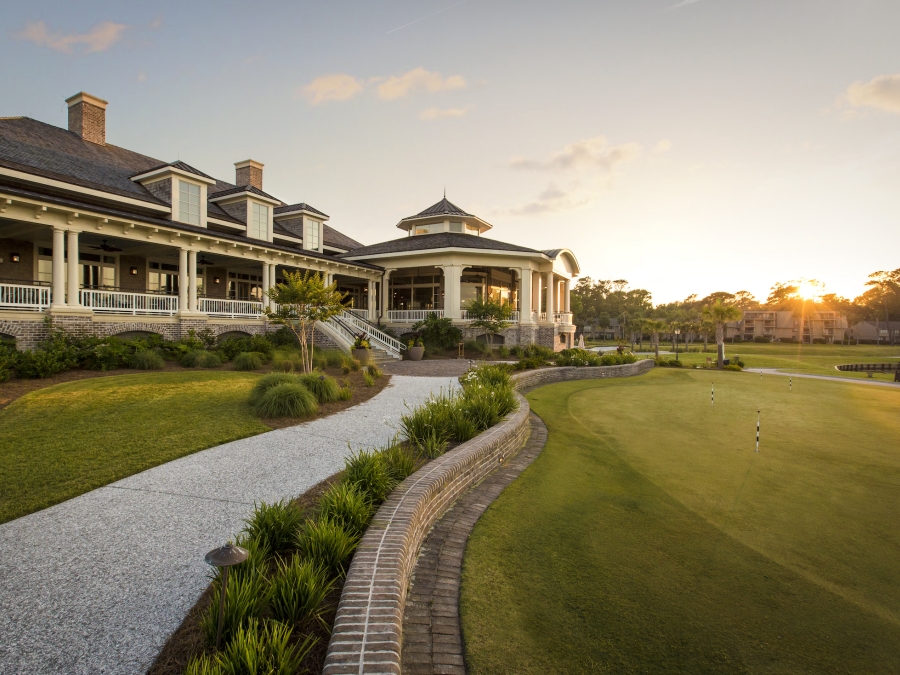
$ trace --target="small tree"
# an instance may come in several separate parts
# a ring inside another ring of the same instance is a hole
[[[717,367],[720,369],[724,367],[724,347],[725,327],[728,322],[736,321],[740,319],[742,314],[740,309],[732,305],[725,305],[720,298],[713,303],[703,308],[703,315],[704,321],[707,321],[715,326],[715,330],[717,347]]]
[[[470,323],[471,327],[483,329],[487,335],[491,350],[493,350],[494,336],[500,333],[511,324],[510,320],[514,311],[513,307],[509,304],[503,304],[500,300],[477,298],[468,303],[467,310],[469,318],[473,319]]]
[[[455,348],[457,344],[461,341],[462,334],[459,328],[452,325],[452,320],[448,318],[439,318],[435,312],[430,312],[424,320],[418,322],[413,325],[413,331],[419,334],[428,345],[439,347],[443,349]]]
[[[322,275],[308,271],[304,273],[299,272],[285,272],[284,281],[268,289],[265,293],[278,307],[275,311],[265,307],[265,314],[271,321],[285,326],[294,333],[300,344],[304,372],[308,373],[312,371],[315,324],[320,321],[325,321],[343,310],[342,300],[344,295],[336,290],[336,282],[326,286]]]
[[[643,322],[642,329],[646,330],[651,336],[655,351],[655,357],[659,359],[659,334],[666,329],[667,325],[665,321],[653,319],[644,319]]]

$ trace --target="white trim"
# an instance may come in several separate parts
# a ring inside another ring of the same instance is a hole
[[[240,192],[223,195],[219,197],[215,196],[209,197],[208,201],[215,203],[223,203],[236,202],[245,199],[250,199],[268,203],[279,207],[283,202],[274,198],[263,196],[249,190],[245,190]]]
[[[82,91],[64,100],[69,107],[83,102],[105,110],[108,105],[108,101],[106,101],[83,91]]]
[[[167,165],[144,173],[133,176],[131,180],[142,184],[153,179],[165,178],[167,175],[172,174],[189,179],[193,181],[210,185],[215,185],[217,181],[178,168]]]
[[[68,190],[73,192],[125,203],[135,206],[161,211],[166,213],[170,213],[170,205],[158,204],[137,198],[131,198],[99,190],[87,188],[63,181],[46,178],[26,172],[0,167],[0,175],[16,178],[38,184]]]
[[[454,247],[446,247],[442,248],[424,249],[400,252],[375,254],[371,254],[359,256],[351,256],[342,258],[342,260],[360,260],[386,258],[417,256],[439,253],[464,253],[476,255],[499,255],[534,258],[539,257],[545,260],[551,260],[547,255],[539,251],[531,252],[502,250],[498,249],[481,249]]]
[[[295,209],[297,210],[283,211],[275,215],[276,220],[283,217],[302,215],[309,215],[310,217],[318,219],[322,221],[326,221],[330,219],[330,217],[321,213],[307,209]]]
[[[239,223],[233,223],[226,221],[221,220],[215,217],[211,217],[207,216],[207,222],[218,225],[230,227],[238,230],[243,231],[246,229],[246,225]]]

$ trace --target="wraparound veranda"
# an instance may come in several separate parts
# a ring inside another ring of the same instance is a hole
[[[550,428],[542,456],[485,512],[470,538],[464,563],[460,611],[470,673],[701,673],[897,673],[900,656],[900,389],[795,378],[790,392],[788,378],[744,373],[655,369],[641,378],[561,383],[540,388],[528,395],[532,408]],[[754,452],[757,410],[762,410],[760,453]],[[715,406],[710,406],[710,386],[715,382]]]

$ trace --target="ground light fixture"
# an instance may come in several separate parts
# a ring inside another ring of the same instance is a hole
[[[205,561],[209,565],[222,568],[222,585],[220,601],[218,624],[216,640],[216,649],[220,649],[220,643],[224,617],[224,608],[229,568],[234,565],[242,563],[249,557],[249,551],[241,547],[229,543],[221,547],[215,549],[206,554]]]

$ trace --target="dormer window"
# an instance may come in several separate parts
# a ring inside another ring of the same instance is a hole
[[[444,232],[444,223],[436,223],[434,224],[417,225],[414,231],[414,235],[418,235],[435,233]]]
[[[320,246],[320,225],[318,221],[307,219],[306,221],[305,242],[305,248],[308,250],[319,250]]]
[[[200,211],[200,186],[183,180],[179,180],[179,220],[182,222],[199,226],[201,222]]]
[[[266,240],[268,237],[268,207],[257,203],[253,201],[249,236],[254,238]]]

